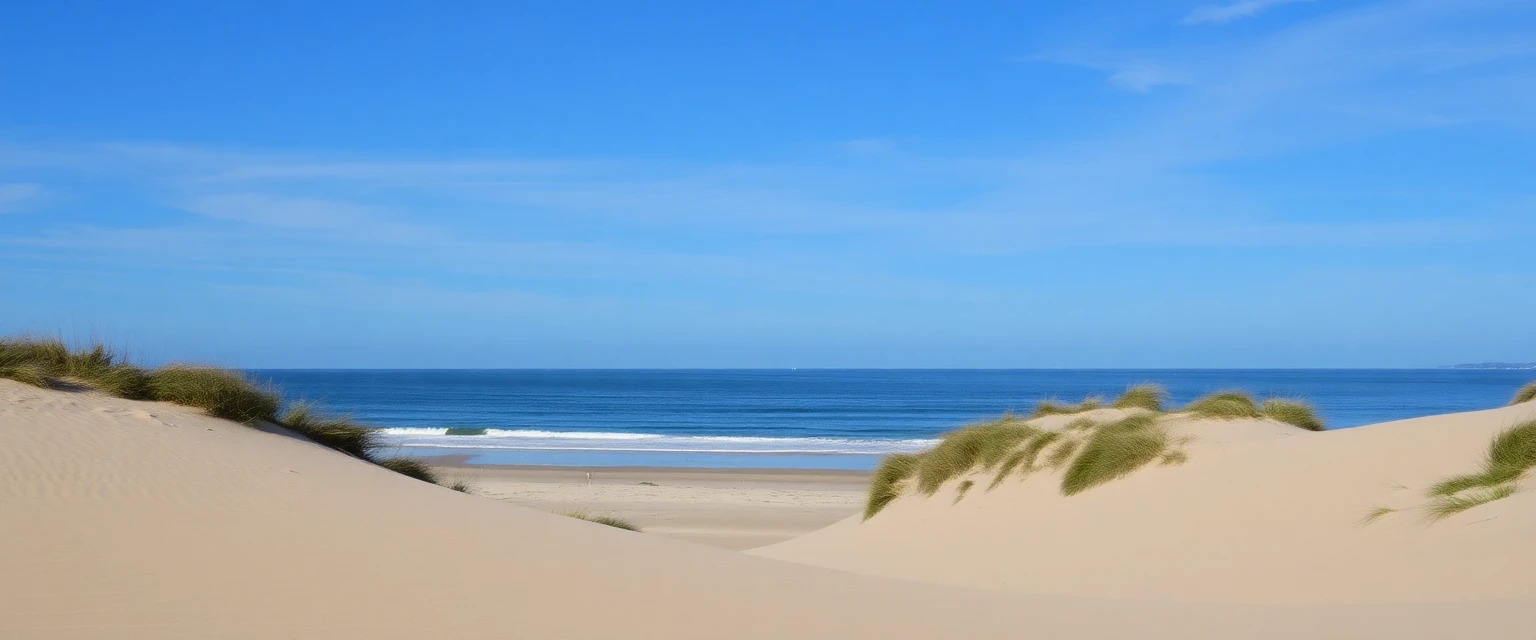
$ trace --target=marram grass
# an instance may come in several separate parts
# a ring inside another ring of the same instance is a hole
[[[1053,469],[1059,468],[1069,462],[1082,444],[1081,441],[1075,438],[1061,440],[1051,452],[1047,455],[1045,467]]]
[[[1051,415],[1074,414],[1100,408],[1103,403],[1102,399],[1096,396],[1091,396],[1075,405],[1070,405],[1054,399],[1047,399],[1040,401],[1030,415],[1030,419]]]
[[[1397,512],[1398,510],[1390,507],[1380,506],[1376,506],[1366,512],[1361,518],[1359,522],[1360,526],[1368,525],[1387,515]]]
[[[614,516],[606,515],[594,515],[578,511],[561,513],[569,518],[570,517],[629,531],[640,532],[642,531],[640,527],[626,520]]]
[[[345,452],[359,458],[368,459],[375,446],[373,429],[354,423],[349,418],[324,416],[316,410],[313,403],[298,402],[291,405],[278,421],[288,428],[324,446]]]
[[[1536,381],[1533,381],[1521,387],[1513,397],[1510,404],[1513,405],[1536,400]]]
[[[1325,431],[1325,425],[1317,416],[1311,406],[1301,401],[1277,398],[1265,399],[1258,410],[1265,417],[1311,431]]]
[[[1146,383],[1131,386],[1110,404],[1110,407],[1124,409],[1138,408],[1158,412],[1163,411],[1164,403],[1167,396],[1166,390],[1159,385]]]
[[[1170,439],[1166,429],[1156,423],[1156,419],[1149,415],[1135,415],[1099,428],[1068,467],[1062,478],[1061,490],[1064,495],[1070,496],[1130,474],[1164,455]]]
[[[964,480],[957,485],[957,493],[954,502],[957,503],[962,500],[969,491],[975,484],[973,480]]]
[[[949,434],[936,446],[919,457],[917,468],[917,490],[926,495],[932,495],[946,482],[979,466],[985,469],[992,469],[1024,440],[1038,434],[1039,430],[1021,424],[1016,421],[1004,420],[996,422],[966,427]]]
[[[268,386],[258,384],[237,372],[209,367],[184,365],[172,365],[149,372],[147,385],[152,399],[205,409],[212,416],[243,423],[249,423],[259,420],[275,422],[281,402],[276,392]]]
[[[95,344],[86,349],[71,351],[61,340],[37,338],[12,338],[0,340],[0,376],[41,387],[70,382],[82,384],[115,396],[133,399],[149,399],[145,371],[124,362],[103,344]]]
[[[1451,497],[1463,491],[1474,489],[1486,489],[1515,482],[1536,465],[1536,420],[1530,420],[1509,428],[1497,435],[1491,443],[1483,461],[1483,468],[1473,473],[1445,478],[1431,487],[1428,492],[1430,497]]]
[[[1227,390],[1216,392],[1202,397],[1185,406],[1182,410],[1201,418],[1222,419],[1258,418],[1262,415],[1252,397],[1243,391]]]
[[[1512,496],[1519,490],[1517,485],[1510,483],[1437,498],[1431,501],[1425,509],[1425,513],[1430,520],[1441,520],[1483,504]]]
[[[432,484],[438,484],[438,478],[430,466],[419,460],[411,458],[388,458],[376,461],[379,466],[403,475]]]
[[[917,471],[918,456],[910,454],[893,454],[885,457],[873,475],[864,513],[864,520],[869,519],[903,494],[908,479]]]
[[[45,366],[33,363],[21,363],[7,366],[0,366],[0,378],[11,379],[26,384],[39,387],[49,387],[53,380]]]

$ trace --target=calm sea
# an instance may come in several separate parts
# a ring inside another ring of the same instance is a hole
[[[328,409],[383,428],[385,446],[412,455],[460,454],[476,463],[602,466],[662,466],[871,469],[881,454],[925,449],[942,432],[1010,410],[1026,411],[1042,398],[1076,400],[1092,393],[1111,396],[1133,382],[1154,382],[1164,385],[1178,404],[1217,389],[1240,388],[1258,395],[1302,398],[1314,404],[1332,429],[1413,417],[1503,406],[1520,385],[1536,377],[1536,371],[1435,369],[1431,370],[268,370],[252,372],[276,382],[288,397],[316,400]]]

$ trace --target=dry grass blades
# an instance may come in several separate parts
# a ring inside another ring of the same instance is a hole
[[[1165,428],[1158,424],[1155,417],[1150,415],[1136,415],[1099,427],[1068,467],[1062,479],[1061,490],[1064,495],[1071,496],[1091,488],[1128,475],[1145,465],[1163,456],[1169,446],[1170,438]]]
[[[872,477],[870,490],[863,516],[866,521],[904,493],[908,479],[916,473],[918,465],[918,456],[909,454],[892,454],[884,458]]]
[[[1536,381],[1533,381],[1520,388],[1511,400],[1510,405],[1515,405],[1531,401],[1536,398]]]
[[[1090,396],[1077,404],[1071,405],[1052,399],[1046,399],[1039,402],[1029,417],[1031,419],[1049,415],[1074,414],[1100,408],[1103,404],[1102,398],[1095,396]]]
[[[1226,390],[1203,396],[1186,406],[1181,410],[1198,418],[1224,420],[1268,418],[1312,431],[1323,431],[1326,427],[1310,405],[1299,400],[1279,398],[1266,399],[1262,404],[1256,403],[1250,395],[1242,391]]]
[[[1113,408],[1126,409],[1138,408],[1156,412],[1163,411],[1165,401],[1168,395],[1165,389],[1159,385],[1146,383],[1131,386],[1109,405]]]
[[[926,495],[932,495],[947,481],[980,466],[985,469],[992,469],[1023,441],[1041,432],[1018,421],[1006,418],[997,422],[966,427],[947,435],[936,447],[920,456],[917,471],[917,490]]]
[[[642,531],[640,527],[626,520],[614,516],[606,515],[592,515],[585,512],[575,511],[577,512],[567,512],[560,514],[566,516],[629,531],[638,532]]]
[[[1519,488],[1518,483],[1532,468],[1536,468],[1536,420],[1530,420],[1509,428],[1497,435],[1491,443],[1483,461],[1483,468],[1477,472],[1446,478],[1430,487],[1426,494],[1433,500],[1426,509],[1427,516],[1435,520],[1442,519],[1476,506],[1513,495]]]

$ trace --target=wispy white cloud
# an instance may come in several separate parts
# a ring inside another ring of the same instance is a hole
[[[1166,62],[1156,60],[1155,55],[1148,52],[1128,52],[1080,50],[1043,53],[1016,59],[1021,62],[1042,62],[1068,65],[1107,72],[1106,80],[1113,87],[1127,91],[1143,93],[1160,86],[1175,86],[1192,84],[1194,79],[1190,73]]]
[[[1219,4],[1204,5],[1195,9],[1185,16],[1181,22],[1186,25],[1209,24],[1220,24],[1255,17],[1275,6],[1303,2],[1309,2],[1313,0],[1241,0],[1227,4]]]
[[[0,214],[18,212],[23,210],[27,205],[35,202],[45,195],[45,190],[41,185],[28,183],[0,183]]]
[[[856,155],[877,155],[887,153],[895,149],[895,142],[879,138],[862,138],[844,141],[841,146],[846,152]]]
[[[1191,80],[1188,74],[1180,71],[1155,65],[1139,64],[1134,64],[1125,68],[1114,70],[1108,78],[1108,82],[1114,86],[1126,90],[1136,92],[1145,92],[1159,86],[1172,86],[1189,84]]]

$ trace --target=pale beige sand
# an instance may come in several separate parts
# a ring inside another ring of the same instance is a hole
[[[781,542],[827,526],[863,510],[869,473],[807,470],[766,470],[635,468],[561,468],[468,466],[441,459],[430,459],[448,477],[465,479],[474,485],[476,494],[553,513],[582,512],[620,517],[641,527],[646,532],[734,550],[746,549]]]
[[[1220,602],[1277,603],[1459,601],[1536,596],[1536,487],[1431,524],[1424,515],[1424,489],[1443,476],[1476,471],[1491,439],[1500,430],[1536,415],[1535,403],[1471,413],[1438,416],[1322,433],[1257,420],[1183,422],[1175,431],[1195,437],[1183,466],[1154,466],[1069,498],[1059,494],[1060,473],[1044,471],[1023,479],[1010,478],[989,493],[990,474],[973,476],[979,486],[954,505],[954,482],[932,498],[904,496],[867,522],[856,517],[803,537],[753,552],[760,555],[876,575],[1016,592]],[[1402,509],[1365,526],[1360,522],[1368,510],[1377,505]]]
[[[1531,598],[1369,605],[1233,605],[1031,595],[935,585],[848,573],[740,554],[653,535],[629,533],[424,484],[287,436],[251,429],[170,406],[35,389],[0,379],[0,638],[1013,638],[1444,638],[1528,636]],[[1011,549],[976,547],[972,569],[1043,556],[1029,539],[1016,535]],[[1505,571],[1522,574],[1528,551],[1485,548],[1482,552],[1507,559]],[[1080,569],[1088,574],[1110,569],[1092,555],[1081,555]],[[1165,578],[1174,593],[1188,577],[1175,574]],[[1062,556],[1082,550],[1072,542],[1051,551]],[[1242,581],[1264,581],[1256,571]]]

